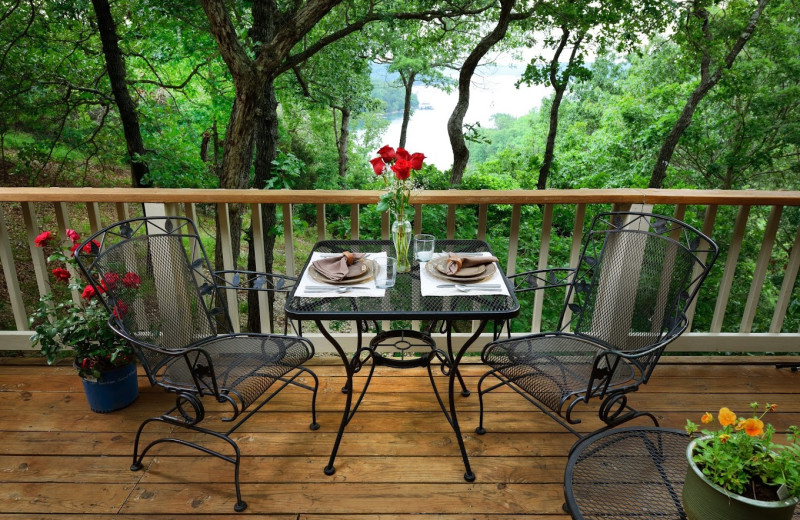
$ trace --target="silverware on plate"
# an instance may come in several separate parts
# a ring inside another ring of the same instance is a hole
[[[370,287],[356,286],[349,286],[345,285],[339,286],[307,286],[304,290],[305,292],[314,293],[326,293],[328,292],[343,293],[347,292],[351,290],[367,290],[371,289]]]
[[[469,292],[473,290],[483,290],[496,291],[501,289],[501,285],[497,284],[440,284],[436,286],[439,288],[447,288],[452,287],[462,292]]]
[[[469,287],[477,289],[494,289],[501,288],[501,284],[457,284],[454,283],[450,284],[440,284],[435,287],[441,288],[450,287]]]

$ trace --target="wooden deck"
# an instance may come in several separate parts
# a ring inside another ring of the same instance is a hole
[[[476,481],[469,484],[462,479],[464,469],[452,431],[439,411],[423,369],[400,371],[380,367],[361,408],[345,434],[333,477],[323,473],[343,408],[343,369],[331,359],[318,360],[313,368],[321,377],[319,431],[309,431],[308,394],[286,391],[238,432],[244,458],[242,464],[242,491],[249,508],[242,514],[233,513],[232,465],[175,445],[158,446],[139,473],[129,471],[133,435],[141,420],[170,407],[173,398],[140,379],[141,397],[127,409],[109,414],[96,414],[89,411],[77,376],[69,366],[49,367],[26,360],[0,358],[0,519],[213,519],[248,517],[282,520],[360,520],[373,519],[470,520],[509,519],[568,520],[561,508],[563,500],[562,481],[567,452],[575,439],[512,392],[488,395],[487,435],[473,434],[477,421],[477,396],[458,397],[460,418]],[[681,427],[687,418],[699,419],[700,414],[726,405],[743,415],[751,401],[778,403],[779,411],[769,420],[780,430],[800,422],[800,374],[774,368],[775,358],[664,357],[650,383],[630,399],[636,407],[655,412],[663,426]],[[470,364],[463,370],[472,389],[484,368]],[[596,427],[598,423],[586,412],[585,429]]]

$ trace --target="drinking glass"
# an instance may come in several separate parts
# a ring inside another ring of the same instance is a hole
[[[394,286],[395,284],[397,265],[397,259],[393,257],[387,257],[385,267],[380,265],[375,276],[375,283],[377,288],[389,288]]]
[[[435,248],[435,236],[428,234],[421,234],[414,237],[414,250],[416,259],[420,262],[426,262],[431,259]]]

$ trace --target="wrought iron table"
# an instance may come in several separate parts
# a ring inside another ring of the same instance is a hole
[[[321,332],[335,348],[345,367],[347,378],[343,392],[347,395],[343,416],[325,473],[331,476],[335,471],[334,462],[345,429],[355,413],[366,391],[375,365],[382,365],[401,368],[412,366],[426,366],[439,404],[456,436],[465,467],[464,479],[470,482],[476,478],[470,466],[457,418],[455,399],[455,380],[459,380],[463,395],[469,395],[457,368],[464,354],[479,336],[489,321],[503,321],[511,318],[519,312],[519,305],[509,281],[503,277],[510,294],[439,296],[422,296],[420,291],[419,264],[414,260],[410,273],[398,273],[395,286],[386,290],[384,297],[357,297],[353,294],[323,298],[294,296],[298,286],[293,289],[287,299],[285,308],[287,319],[314,321]],[[427,334],[411,331],[384,331],[367,345],[363,345],[363,334],[370,322],[379,322],[386,320],[425,320],[443,324],[442,331],[446,334],[447,350],[439,349]],[[354,252],[395,254],[392,241],[341,240],[317,242],[312,252],[336,253],[348,250]],[[357,346],[355,354],[350,360],[335,336],[322,323],[328,320],[354,320],[357,324]],[[427,355],[406,361],[380,355],[375,348],[382,341],[398,341],[405,344],[416,344],[430,348]],[[487,243],[475,240],[437,240],[437,250],[453,252],[491,252]],[[477,320],[479,324],[457,352],[453,352],[452,337],[453,323],[458,320]],[[447,407],[438,392],[431,370],[431,363],[442,362],[442,370],[448,377]],[[371,362],[370,372],[358,398],[353,406],[353,374],[361,369],[367,361]],[[308,268],[308,260],[303,270]]]
[[[629,519],[646,520],[687,520],[680,500],[687,468],[686,451],[690,438],[685,431],[655,427],[627,427],[606,431],[581,441],[572,451],[567,464],[565,475],[565,508],[575,520],[601,519],[606,520]],[[792,519],[800,520],[800,509]]]

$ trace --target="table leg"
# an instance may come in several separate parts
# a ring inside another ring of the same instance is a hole
[[[345,428],[351,418],[351,409],[353,393],[353,367],[347,358],[346,354],[341,346],[326,329],[320,320],[315,320],[316,325],[325,338],[332,344],[341,358],[346,372],[346,382],[343,391],[346,396],[345,407],[340,425],[330,457],[328,465],[324,469],[325,475],[333,475],[335,471],[334,463]],[[359,347],[361,336],[359,328]]]
[[[449,406],[449,415],[448,419],[455,433],[465,466],[465,472],[464,477],[467,482],[474,482],[475,476],[471,469],[457,417],[455,399],[455,381],[458,379],[464,392],[466,391],[458,369],[459,364],[464,354],[471,345],[480,335],[486,326],[487,320],[481,320],[479,325],[474,333],[464,344],[459,350],[455,357],[451,357],[452,364],[449,376],[448,392]],[[452,354],[452,324],[448,320],[447,325],[447,335],[448,353]]]

